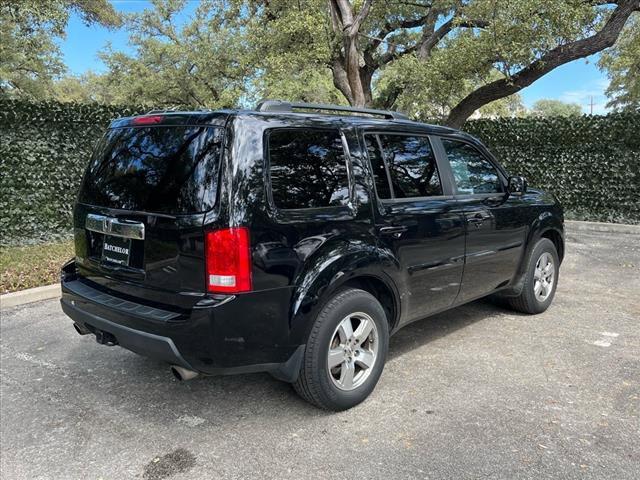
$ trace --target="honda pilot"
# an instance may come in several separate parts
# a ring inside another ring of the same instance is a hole
[[[553,195],[528,187],[523,177],[509,175],[480,141],[462,131],[414,122],[396,112],[270,100],[262,102],[255,110],[159,112],[114,120],[94,151],[82,181],[74,211],[75,258],[62,267],[62,307],[81,335],[92,334],[101,345],[116,345],[167,363],[180,381],[204,375],[266,372],[291,384],[305,400],[323,409],[344,410],[361,402],[371,393],[383,372],[391,335],[409,323],[491,294],[518,311],[533,314],[545,311],[553,300],[564,250],[563,210]]]

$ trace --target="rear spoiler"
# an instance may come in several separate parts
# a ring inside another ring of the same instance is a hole
[[[119,118],[112,121],[109,128],[115,128],[145,126],[224,126],[229,116],[228,112],[206,110],[200,111],[179,111],[157,110],[151,110],[147,114],[128,117]]]

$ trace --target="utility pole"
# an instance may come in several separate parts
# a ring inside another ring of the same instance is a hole
[[[590,115],[594,115],[593,114],[594,101],[593,96],[590,96]]]

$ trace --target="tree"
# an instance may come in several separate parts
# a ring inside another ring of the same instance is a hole
[[[617,110],[628,109],[640,109],[640,15],[634,14],[624,29],[615,45],[610,49],[604,52],[599,61],[599,66],[608,73],[610,81],[606,93],[610,100],[607,106]]]
[[[473,85],[473,89],[450,108],[448,101],[444,101],[446,123],[458,127],[478,108],[518,92],[558,66],[595,53],[613,45],[630,15],[640,8],[639,0],[600,1],[576,0],[557,2],[546,0],[512,0],[508,2],[497,2],[493,0],[427,0],[387,2],[336,0],[328,0],[329,25],[321,30],[319,16],[323,9],[320,1],[299,1],[297,7],[287,9],[284,0],[263,0],[256,9],[263,21],[281,25],[295,25],[294,31],[298,37],[306,21],[314,22],[305,29],[311,38],[299,46],[291,42],[290,46],[306,52],[310,45],[328,44],[328,56],[310,57],[315,61],[308,68],[330,68],[334,85],[352,105],[366,106],[376,104],[389,108],[394,107],[399,96],[414,83],[433,82],[437,87],[426,87],[440,96],[455,95],[459,87]],[[381,97],[376,98],[376,84],[388,73],[395,76],[395,82],[385,81]],[[399,63],[423,74],[418,76],[401,75],[396,67]],[[496,71],[500,73],[500,78],[492,79]]]
[[[55,80],[51,86],[50,98],[62,102],[89,103],[95,102],[107,104],[116,103],[114,98],[109,91],[104,81],[104,77],[91,71],[89,71],[81,75],[65,75]]]
[[[559,100],[551,99],[540,99],[533,104],[532,113],[535,116],[547,117],[562,116],[578,116],[582,114],[582,109],[580,105],[576,103],[566,103]]]
[[[50,94],[53,80],[66,71],[56,39],[63,38],[70,14],[75,12],[88,24],[98,23],[108,27],[114,27],[120,25],[120,17],[107,0],[21,0],[9,1],[3,0],[0,4],[0,94],[6,96],[22,96],[34,99],[41,99]]]
[[[135,54],[127,54],[109,49],[101,54],[109,72],[91,84],[101,92],[91,95],[119,102],[147,103],[158,106],[197,106],[216,107],[246,104],[261,97],[282,97],[299,100],[320,101],[405,110],[418,118],[434,119],[458,127],[475,111],[518,114],[518,97],[512,96],[561,64],[596,53],[614,44],[632,13],[640,8],[640,0],[508,0],[397,0],[385,2],[370,0],[211,0],[199,2],[196,12],[185,24],[178,19],[185,0],[153,0],[152,8],[126,18]]]
[[[401,110],[417,120],[442,122],[455,105],[479,85],[477,78],[460,75],[457,63],[442,59],[444,64],[439,64],[441,57],[437,55],[430,63],[422,62],[412,55],[399,60],[385,69],[378,81],[374,83],[377,96],[374,100],[374,105],[383,108],[389,108],[388,97],[394,97],[392,107]],[[487,104],[476,111],[475,115],[482,117],[522,116],[526,114],[526,109],[519,94],[512,95]],[[496,71],[489,73],[488,78],[502,78],[501,72]]]
[[[241,101],[254,68],[247,60],[247,45],[243,38],[244,25],[249,20],[241,12],[242,4],[220,0],[207,0],[199,3],[192,17],[184,23],[179,22],[178,17],[185,5],[185,0],[152,0],[152,7],[140,13],[126,16],[125,23],[130,32],[130,43],[136,51],[133,55],[108,49],[100,54],[109,71],[100,79],[102,92],[110,92],[109,102],[146,104],[161,107],[204,107],[215,108],[235,106]]]
[[[523,104],[521,95],[517,93],[509,96],[495,101],[485,105],[476,111],[480,118],[516,117],[523,117],[527,115],[527,110],[524,104]]]

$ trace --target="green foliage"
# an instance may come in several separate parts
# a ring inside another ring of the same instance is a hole
[[[109,96],[104,94],[101,87],[101,77],[90,71],[82,75],[77,76],[73,75],[66,75],[54,82],[52,86],[52,99],[64,103],[89,103],[96,102],[105,104],[113,102],[106,102],[104,98]]]
[[[616,44],[610,49],[604,52],[599,61],[599,66],[607,72],[610,80],[610,84],[606,92],[610,99],[608,106],[617,109],[640,109],[640,13],[635,13],[625,27]]]
[[[454,106],[467,95],[482,84],[505,77],[496,70],[489,71],[486,76],[468,78],[459,72],[465,66],[455,61],[451,61],[447,55],[441,55],[438,50],[427,63],[413,56],[407,56],[398,60],[384,70],[375,86],[384,107],[386,97],[391,96],[396,89],[400,92],[394,101],[394,108],[422,121],[443,121]],[[513,117],[526,115],[526,109],[518,93],[485,105],[476,113],[482,117]]]
[[[532,186],[547,189],[557,194],[571,215],[584,219],[640,223],[640,129],[640,113],[618,113],[604,117],[592,116],[544,118],[517,118],[467,121],[465,129],[485,142],[512,173],[525,175]],[[0,244],[24,244],[64,237],[71,232],[71,214],[78,186],[94,146],[112,119],[146,111],[139,107],[121,107],[50,102],[36,103],[0,99],[0,213]]]
[[[255,101],[262,98],[277,98],[318,103],[329,103],[346,104],[346,100],[333,84],[330,64],[332,39],[329,35],[330,26],[327,11],[326,0],[302,0],[298,2],[291,2],[287,0],[275,0],[267,2],[253,1],[246,2],[238,1],[249,5],[250,11],[249,20],[243,33],[250,47],[247,51],[247,60],[256,68],[252,80],[253,90],[250,100]]]
[[[568,217],[589,220],[634,223],[640,223],[640,118],[640,114],[629,112],[598,116],[480,120],[466,122],[464,129],[484,142],[511,173],[524,175],[532,188],[538,187],[552,192],[558,196],[568,213]]]
[[[0,89],[5,96],[114,104],[217,108],[249,104],[265,97],[332,103],[353,102],[403,110],[419,118],[445,118],[468,94],[497,81],[506,96],[509,84],[517,86],[517,74],[559,47],[569,48],[574,41],[590,37],[601,28],[615,9],[614,5],[588,1],[512,0],[504,3],[493,0],[436,0],[412,2],[372,2],[369,10],[365,1],[333,2],[321,0],[201,0],[187,18],[184,11],[188,0],[151,0],[143,12],[122,16],[132,49],[126,52],[107,47],[100,55],[107,68],[104,74],[87,73],[79,77],[65,77],[56,41],[63,36],[70,12],[78,12],[87,23],[97,22],[109,26],[119,25],[121,18],[107,0],[17,0],[1,3],[0,56]],[[621,105],[628,100],[625,92],[637,90],[637,20],[629,23],[613,53],[603,56],[602,65],[612,75],[611,93]],[[523,110],[518,98],[490,95],[482,105],[480,116],[521,116]],[[355,36],[339,25],[335,5],[347,4],[354,15],[366,11]],[[355,37],[347,50],[344,40]]]
[[[66,68],[62,62],[60,49],[55,41],[65,36],[65,29],[72,12],[78,13],[86,24],[98,23],[108,27],[120,26],[120,17],[108,0],[17,0],[9,1],[3,0],[0,4],[0,95],[33,99],[44,99],[50,97],[53,80],[65,72]]]
[[[535,116],[547,117],[568,116],[578,116],[582,114],[582,109],[580,105],[576,103],[566,103],[562,101],[553,99],[540,99],[533,104],[532,113]]]
[[[242,31],[247,20],[240,12],[240,6],[223,0],[208,0],[200,2],[193,15],[181,26],[177,19],[187,0],[153,0],[152,6],[139,13],[126,15],[125,23],[130,33],[130,44],[135,50],[134,55],[108,49],[100,55],[109,70],[94,86],[100,91],[100,101],[117,104],[135,103],[160,107],[197,107],[220,108],[237,106],[246,91],[246,83],[254,68],[247,60],[246,46]]]
[[[53,102],[35,103],[6,99],[0,101],[0,201],[0,244],[29,242],[52,239],[69,234],[71,227],[71,213],[80,180],[95,144],[100,139],[111,119],[138,113],[142,110],[134,107],[110,107],[97,105],[63,104]]]

